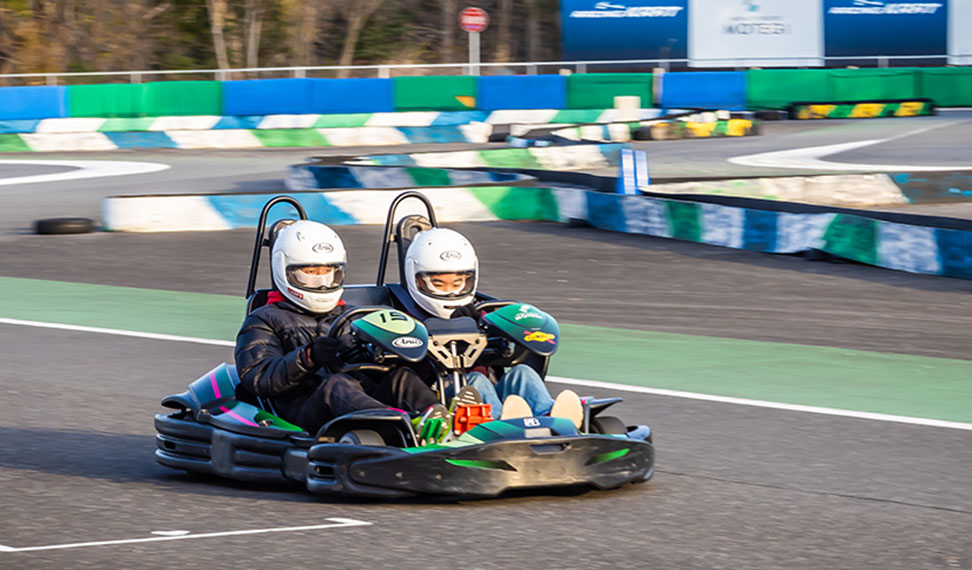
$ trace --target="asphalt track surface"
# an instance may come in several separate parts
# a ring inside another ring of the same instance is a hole
[[[972,432],[628,393],[616,414],[629,421],[650,423],[656,434],[658,472],[652,481],[615,490],[518,495],[489,501],[388,503],[333,501],[314,497],[299,489],[254,487],[176,473],[153,463],[152,419],[160,399],[231,356],[230,348],[1,324],[0,545],[15,548],[159,537],[152,532],[186,530],[192,534],[327,525],[330,518],[354,519],[371,525],[257,534],[0,553],[0,568],[308,566],[359,568],[531,567],[536,568],[972,568]],[[801,259],[555,225],[504,223],[454,225],[471,238],[482,255],[484,291],[531,301],[555,314],[563,322],[909,354],[969,360],[972,282],[900,273],[860,265],[811,263]],[[238,295],[244,283],[253,236],[247,231],[190,234],[38,236],[23,233],[32,218],[42,215],[94,215],[97,197],[127,188],[148,192],[218,190],[278,185],[283,166],[309,151],[194,153],[118,153],[111,158],[174,163],[174,168],[157,174],[24,187],[0,187],[0,276]],[[779,125],[780,136],[745,140],[746,150],[728,152],[716,141],[682,141],[682,157],[667,144],[649,147],[671,155],[658,166],[682,173],[705,153],[735,155],[797,146],[792,138],[814,139],[813,145],[846,142],[869,128],[905,133],[910,127],[895,120],[807,126]],[[380,232],[376,227],[337,228],[350,246],[352,280],[365,283],[373,278]],[[952,140],[923,140],[936,148],[900,157],[929,164],[960,163],[968,148],[955,148]]]

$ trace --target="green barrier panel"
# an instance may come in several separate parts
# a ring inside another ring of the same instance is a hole
[[[598,74],[574,74],[568,77],[567,84],[567,106],[571,109],[609,109],[614,108],[614,96],[639,96],[641,100],[641,107],[646,108],[653,106],[653,75],[646,73],[634,73],[624,74],[600,73]]]
[[[28,152],[32,150],[23,140],[18,134],[0,134],[0,152]]]
[[[396,111],[451,111],[470,110],[476,108],[477,87],[477,78],[470,76],[425,76],[423,77],[400,77],[394,78],[394,105]]]
[[[783,109],[796,102],[822,102],[830,100],[826,70],[749,70],[747,74],[747,104],[750,109]]]
[[[937,106],[972,106],[972,67],[957,67],[955,68],[938,68],[920,69],[916,71],[918,76],[917,80],[921,97],[933,100]]]
[[[153,116],[222,115],[222,83],[217,81],[172,81],[168,82],[150,82],[145,85],[145,115]]]
[[[874,101],[900,99],[912,99],[919,98],[915,70],[907,67],[907,69],[864,69],[850,70],[846,69],[832,70],[827,71],[827,81],[829,92],[829,98],[818,100],[822,102]],[[816,101],[804,97],[802,101]]]
[[[107,84],[105,85],[73,85],[68,87],[68,97],[71,117],[136,117],[145,115],[145,100],[144,96],[145,86],[141,84]]]

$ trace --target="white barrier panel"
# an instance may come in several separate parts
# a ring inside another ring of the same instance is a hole
[[[814,66],[823,65],[823,0],[765,0],[753,1],[731,0],[689,0],[688,56],[693,67],[770,66],[794,66],[794,58],[800,58],[803,65]]]
[[[972,26],[972,1],[964,0],[954,0],[948,4],[950,10],[949,41],[948,50],[950,55],[949,63],[955,65],[972,65]]]

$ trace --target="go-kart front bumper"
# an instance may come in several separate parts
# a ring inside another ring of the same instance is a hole
[[[373,497],[401,497],[426,494],[431,495],[489,497],[514,489],[547,488],[590,484],[599,488],[613,488],[625,483],[645,481],[653,475],[654,451],[651,442],[625,437],[582,435],[536,439],[506,440],[476,445],[407,451],[398,448],[358,446],[343,444],[317,444],[308,451],[307,487],[311,493]]]

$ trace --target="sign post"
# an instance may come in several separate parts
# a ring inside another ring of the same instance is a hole
[[[462,10],[459,15],[459,23],[462,30],[468,32],[469,48],[469,63],[467,75],[479,75],[480,51],[480,33],[488,27],[489,19],[487,12],[479,8],[470,7]]]

